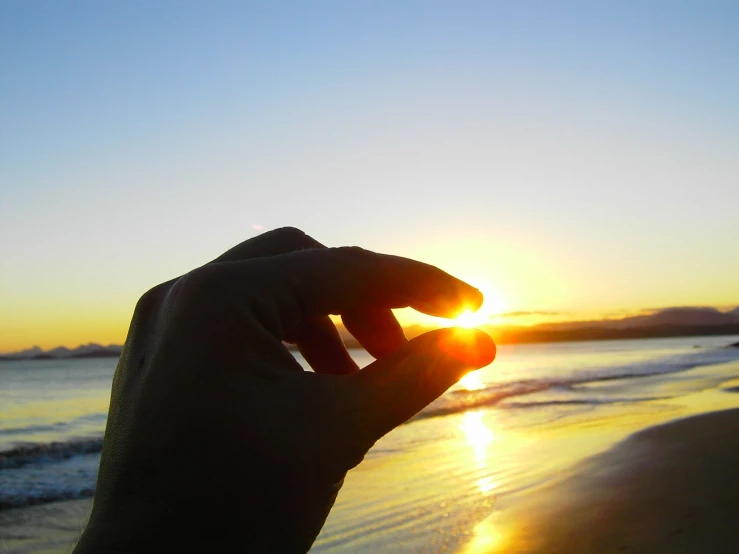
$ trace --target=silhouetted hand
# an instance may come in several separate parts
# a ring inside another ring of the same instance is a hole
[[[477,309],[483,300],[479,291],[430,265],[355,248],[326,248],[296,229],[275,230],[245,242],[210,263],[149,291],[139,300],[115,377],[97,488],[91,519],[76,552],[172,552],[193,551],[304,552],[310,548],[331,509],[347,471],[358,464],[376,440],[417,413],[470,370],[492,362],[496,348],[486,333],[444,328],[407,342],[390,309],[409,306],[432,315],[452,316],[465,308]],[[345,326],[378,361],[360,370],[349,356],[328,314],[341,314]],[[304,371],[282,342],[294,342],[316,373]]]

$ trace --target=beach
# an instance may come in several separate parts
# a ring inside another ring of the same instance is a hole
[[[577,465],[560,481],[531,492],[487,523],[489,531],[505,529],[508,534],[504,545],[494,551],[524,553],[546,552],[619,553],[735,553],[739,548],[739,408],[681,419],[638,432],[605,453]]]
[[[241,551],[303,549],[315,554],[739,554],[739,184],[739,1],[480,1],[186,2],[0,0],[0,499],[0,554],[61,554],[98,549]]]
[[[362,464],[348,474],[339,498],[312,550],[320,553],[429,552],[494,553],[579,552],[736,552],[738,544],[734,523],[739,515],[739,440],[735,432],[739,425],[739,350],[724,348],[734,337],[697,338],[502,347],[497,363],[473,374],[409,422],[377,442]],[[0,551],[19,554],[68,552],[83,527],[90,506],[88,469],[94,466],[98,454],[88,452],[49,462],[34,461],[21,468],[0,470],[3,494],[15,487],[16,499],[23,499],[23,481],[35,477],[38,494],[56,490],[60,500],[37,505],[22,505],[0,511]],[[85,394],[92,413],[74,415],[74,421],[92,421],[103,403],[94,392]],[[85,432],[91,441],[100,440],[86,422],[83,427],[64,430],[68,438],[78,441]],[[103,394],[103,374],[111,368],[99,368],[99,394]],[[5,408],[6,423],[21,413]],[[96,374],[91,361],[85,375]],[[57,399],[57,405],[67,406],[68,399]],[[360,364],[369,361],[355,353]]]

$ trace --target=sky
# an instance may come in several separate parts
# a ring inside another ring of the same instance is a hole
[[[150,287],[190,270],[262,230],[295,225],[329,246],[355,245],[430,262],[481,287],[496,312],[537,312],[541,318],[606,316],[675,305],[739,305],[739,32],[739,3],[696,1],[483,2],[479,1],[205,2],[72,2],[0,0],[0,352],[29,347],[123,342],[135,301]]]

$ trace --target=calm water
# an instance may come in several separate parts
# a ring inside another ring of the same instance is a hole
[[[604,431],[589,431],[617,414],[620,427],[628,428],[629,414],[664,413],[667,418],[677,404],[704,391],[715,391],[739,376],[739,349],[724,348],[739,337],[691,338],[501,346],[496,363],[470,375],[409,422],[377,443],[360,467],[350,474],[339,500],[315,546],[316,551],[354,552],[376,548],[431,551],[449,547],[489,510],[499,495],[537,483],[571,459],[575,451],[591,452],[593,441],[604,440]],[[109,389],[117,359],[0,361],[0,507],[34,511],[26,505],[89,497],[93,492],[109,397]],[[356,350],[353,355],[362,366],[372,361],[367,354]]]

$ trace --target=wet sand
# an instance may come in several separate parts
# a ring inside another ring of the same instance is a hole
[[[86,524],[93,499],[87,498],[45,504],[18,509],[0,511],[0,553],[23,554],[31,552],[41,554],[69,554],[79,538]]]
[[[739,408],[695,416],[652,427],[633,435],[610,450],[577,465],[561,480],[520,497],[509,507],[499,506],[499,511],[482,523],[492,541],[486,551],[523,554],[536,553],[671,553],[739,553]]]

